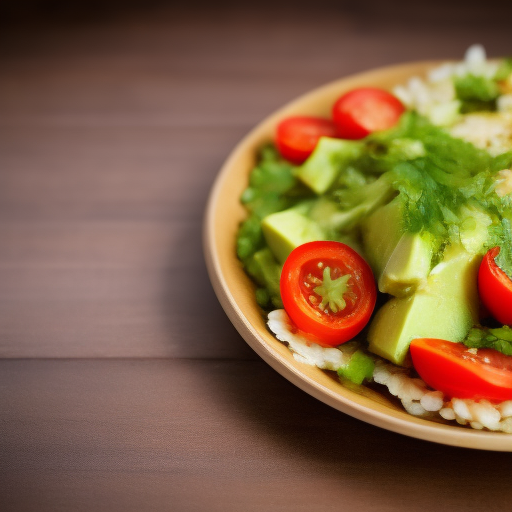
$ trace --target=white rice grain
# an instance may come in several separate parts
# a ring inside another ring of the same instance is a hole
[[[465,400],[461,399],[453,398],[452,401],[452,406],[457,418],[460,418],[461,420],[468,421],[472,420],[472,416],[469,410],[468,405]]]
[[[427,411],[421,404],[421,403],[416,401],[402,400],[402,404],[406,411],[410,414],[416,416],[421,416],[426,415]]]
[[[434,412],[441,410],[444,404],[443,393],[439,391],[428,391],[421,397],[420,402],[423,407],[428,411]]]
[[[506,433],[512,434],[512,417],[508,417],[500,422],[500,430]]]
[[[456,416],[454,410],[450,407],[443,407],[439,412],[440,416],[444,419],[450,421],[451,421],[455,420]]]
[[[272,311],[268,316],[268,327],[280,341],[287,343],[297,361],[324,369],[335,371],[348,362],[348,357],[343,352],[336,348],[326,348],[312,342],[298,332],[295,332],[288,316],[283,309]]]
[[[374,382],[387,387],[389,393],[397,397],[401,402],[405,410],[410,414],[415,416],[431,418],[437,413],[442,418],[448,421],[455,421],[461,425],[468,425],[477,430],[487,429],[493,431],[501,431],[512,434],[512,399],[496,405],[486,400],[478,401],[454,398],[444,403],[443,392],[430,390],[421,379],[412,377],[409,370],[378,359],[375,362],[373,377]],[[351,344],[342,345],[337,348],[323,347],[314,343],[299,331],[295,327],[284,310],[276,310],[268,314],[268,326],[280,341],[287,343],[295,359],[302,363],[315,366],[322,369],[335,371],[347,363],[355,349],[355,345]]]
[[[473,144],[480,149],[485,149],[494,156],[504,153],[512,148],[512,118],[509,112],[500,114],[492,113],[474,113],[465,115],[461,120],[454,124],[449,130],[452,136],[463,139]]]
[[[485,427],[490,430],[497,430],[499,427],[499,423],[501,419],[500,413],[491,403],[486,400],[482,400],[478,402],[473,401],[467,406],[474,421],[481,423]]]
[[[499,97],[498,98],[496,102],[497,110],[500,112],[508,112],[512,111],[512,94],[504,94]]]
[[[508,401],[501,402],[501,403],[497,405],[497,408],[501,414],[502,417],[504,418],[508,417],[512,417],[512,400],[508,400]]]
[[[478,44],[476,44],[469,47],[466,52],[464,57],[465,69],[474,75],[480,75],[484,69],[487,63],[486,54],[485,50],[483,46]]]
[[[495,181],[496,185],[495,190],[496,194],[500,197],[503,197],[512,193],[512,170],[508,169],[503,169],[498,172]]]

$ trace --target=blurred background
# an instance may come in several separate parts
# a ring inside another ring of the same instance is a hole
[[[191,123],[200,116],[212,117],[222,111],[231,117],[224,122],[244,122],[246,127],[264,117],[282,103],[318,85],[351,73],[378,66],[415,60],[461,57],[470,44],[481,43],[493,57],[510,51],[512,43],[509,31],[512,7],[507,0],[492,0],[485,2],[454,0],[433,0],[426,2],[363,0],[272,1],[242,2],[233,0],[172,2],[162,0],[88,1],[67,2],[58,0],[0,0],[0,50],[2,83],[1,114],[5,115],[17,108],[37,115],[54,98],[60,97],[54,116],[66,106],[77,114],[100,109],[105,117],[129,102],[134,115],[172,116],[175,122]],[[88,91],[75,91],[79,96],[66,100],[66,95],[74,94],[68,82],[77,76],[73,71],[88,69],[91,81]],[[127,82],[124,75],[128,69],[140,71],[140,77],[155,78],[151,95],[140,95],[141,83]],[[39,65],[40,83],[27,79],[27,73]],[[117,98],[105,105],[105,95],[115,87],[118,91]],[[24,93],[24,104],[16,104],[16,97]]]

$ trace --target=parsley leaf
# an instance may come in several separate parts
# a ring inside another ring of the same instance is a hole
[[[512,231],[511,224],[508,218],[503,218],[500,224],[493,226],[490,230],[490,239],[487,245],[488,248],[499,246],[500,250],[499,254],[496,256],[495,261],[499,268],[512,280]]]
[[[479,326],[471,329],[463,343],[463,344],[469,348],[488,348],[496,350],[504,354],[505,355],[512,356],[512,328],[505,326],[493,329]]]

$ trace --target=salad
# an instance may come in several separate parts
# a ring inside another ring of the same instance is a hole
[[[237,233],[237,255],[256,284],[255,299],[268,316],[268,328],[288,346],[297,360],[337,374],[341,382],[383,387],[399,399],[408,413],[437,421],[452,421],[475,428],[512,433],[512,58],[489,62],[482,47],[473,45],[460,63],[447,63],[431,71],[426,79],[415,77],[391,91],[370,87],[344,92],[333,105],[331,118],[304,116],[281,119],[274,140],[263,147],[240,200],[248,212]]]

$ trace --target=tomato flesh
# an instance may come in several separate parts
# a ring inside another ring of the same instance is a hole
[[[503,270],[501,270],[494,260],[499,253],[500,248],[496,247],[489,250],[484,257],[479,268],[478,281],[478,286],[480,298],[484,305],[494,318],[503,324],[512,325],[512,281]]]
[[[333,106],[332,116],[340,137],[348,139],[361,139],[373,132],[388,129],[396,124],[405,109],[401,102],[394,96],[385,90],[374,88],[359,88],[348,92],[339,98]]]
[[[472,399],[476,400],[485,399],[494,402],[499,402],[512,399],[512,358],[492,349],[469,349],[463,344],[437,339],[420,338],[412,341],[410,347],[410,351],[414,367],[422,379],[434,389],[441,391],[450,398]]]
[[[296,248],[289,256],[285,262],[281,276],[280,287],[284,307],[291,319],[299,329],[315,338],[316,343],[326,346],[336,346],[351,339],[363,329],[368,322],[375,306],[377,292],[371,268],[354,250],[342,243],[329,241],[318,241],[304,244]]]
[[[318,117],[304,116],[288,117],[279,123],[276,130],[276,145],[281,155],[286,159],[296,164],[300,164],[308,158],[315,148],[321,136],[333,137],[337,137],[337,128],[331,120]]]

